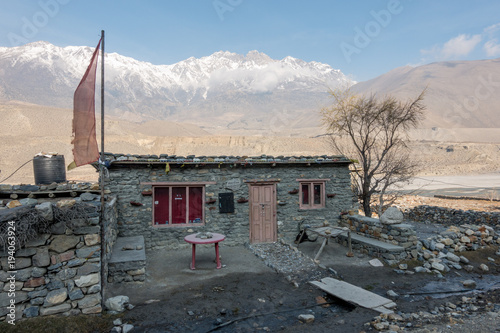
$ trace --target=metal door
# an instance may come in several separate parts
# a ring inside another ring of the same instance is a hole
[[[253,184],[249,186],[250,198],[250,243],[262,243],[275,242],[277,238],[276,207],[276,184],[257,185]]]

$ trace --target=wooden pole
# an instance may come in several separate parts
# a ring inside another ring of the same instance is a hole
[[[100,202],[101,206],[100,215],[100,239],[101,249],[100,253],[101,269],[100,273],[101,287],[101,306],[104,311],[105,285],[107,281],[106,270],[104,269],[106,265],[106,253],[105,230],[105,217],[104,178],[104,164],[105,159],[104,152],[104,80],[104,60],[105,50],[104,46],[105,42],[105,35],[104,30],[101,30],[101,152],[101,156],[99,165],[101,198]]]

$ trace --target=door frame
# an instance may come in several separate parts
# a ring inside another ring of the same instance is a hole
[[[252,199],[251,192],[253,186],[272,186],[272,194],[271,203],[272,201],[271,210],[272,210],[271,215],[272,217],[271,224],[273,239],[271,242],[277,241],[277,236],[278,232],[277,227],[278,226],[277,221],[277,201],[276,203],[277,195],[277,183],[280,181],[278,180],[266,181],[245,181],[248,183],[249,197],[249,239],[250,243],[254,243],[254,237],[252,230],[253,230],[252,225],[252,216],[253,212],[252,207]]]

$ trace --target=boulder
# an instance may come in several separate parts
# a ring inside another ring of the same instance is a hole
[[[298,319],[302,322],[307,323],[311,323],[315,320],[315,316],[310,314],[302,314],[298,316]]]
[[[6,207],[10,209],[21,206],[23,205],[18,201],[20,200],[13,200],[8,203],[7,203]]]
[[[24,316],[27,318],[37,317],[39,314],[39,307],[37,306],[30,306],[32,307],[27,307],[23,312]]]
[[[75,282],[76,286],[81,288],[84,287],[89,287],[98,283],[99,281],[99,274],[97,273],[93,273],[95,274],[91,274],[83,276],[77,279],[75,279]]]
[[[110,311],[121,312],[125,311],[125,305],[129,303],[129,297],[127,296],[116,296],[110,298],[105,301],[105,305],[108,310]]]
[[[91,201],[95,199],[96,195],[92,193],[88,192],[87,192],[80,194],[80,199],[83,201]]]
[[[475,288],[476,286],[476,282],[473,280],[466,280],[462,282],[463,286],[467,288]]]
[[[62,303],[66,300],[68,296],[66,288],[60,288],[62,289],[57,289],[49,292],[46,297],[45,300],[44,306],[51,306],[56,305]]]
[[[77,304],[78,304],[78,308],[82,309],[87,308],[93,307],[100,304],[101,300],[101,298],[100,294],[93,294],[95,295],[86,296],[78,301]]]
[[[446,255],[446,257],[447,259],[456,263],[460,262],[460,257],[450,252],[449,251]]]
[[[132,331],[134,327],[134,326],[130,324],[126,324],[122,326],[122,333],[128,333]]]
[[[19,200],[19,202],[24,206],[29,206],[38,204],[38,200],[37,199],[29,198],[24,198]]]
[[[53,213],[52,204],[49,202],[45,202],[35,206],[35,208],[40,216],[44,219],[48,221],[52,221],[53,219]]]
[[[62,253],[65,252],[70,249],[76,247],[76,246],[80,241],[80,237],[76,236],[59,235],[55,235],[53,240],[49,246],[49,249],[58,253]]]
[[[48,249],[44,247],[45,248],[39,248],[36,250],[37,252],[32,258],[32,262],[34,266],[39,267],[45,267],[50,265],[50,258],[49,254]]]
[[[41,308],[40,311],[40,315],[42,316],[51,315],[59,313],[65,312],[71,309],[71,304],[65,303],[62,304],[46,308]]]
[[[61,200],[56,203],[57,207],[62,209],[66,208],[70,208],[75,205],[76,201],[73,199],[64,199],[66,200]]]
[[[389,224],[389,225],[393,224],[397,224],[401,223],[404,219],[403,213],[396,207],[392,206],[393,207],[390,207],[384,212],[380,218],[380,222],[384,224]]]

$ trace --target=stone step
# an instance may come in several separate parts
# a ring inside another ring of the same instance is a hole
[[[405,251],[404,247],[396,245],[390,243],[377,240],[373,238],[370,238],[351,232],[351,240],[353,244],[361,244],[369,247],[378,249],[382,252],[388,252],[390,253],[395,252],[399,253]],[[340,239],[347,241],[347,235],[342,234],[337,237]]]
[[[145,261],[146,259],[144,241],[144,236],[134,236],[132,237],[118,237],[113,247],[111,257],[109,261],[110,264],[134,261]]]

